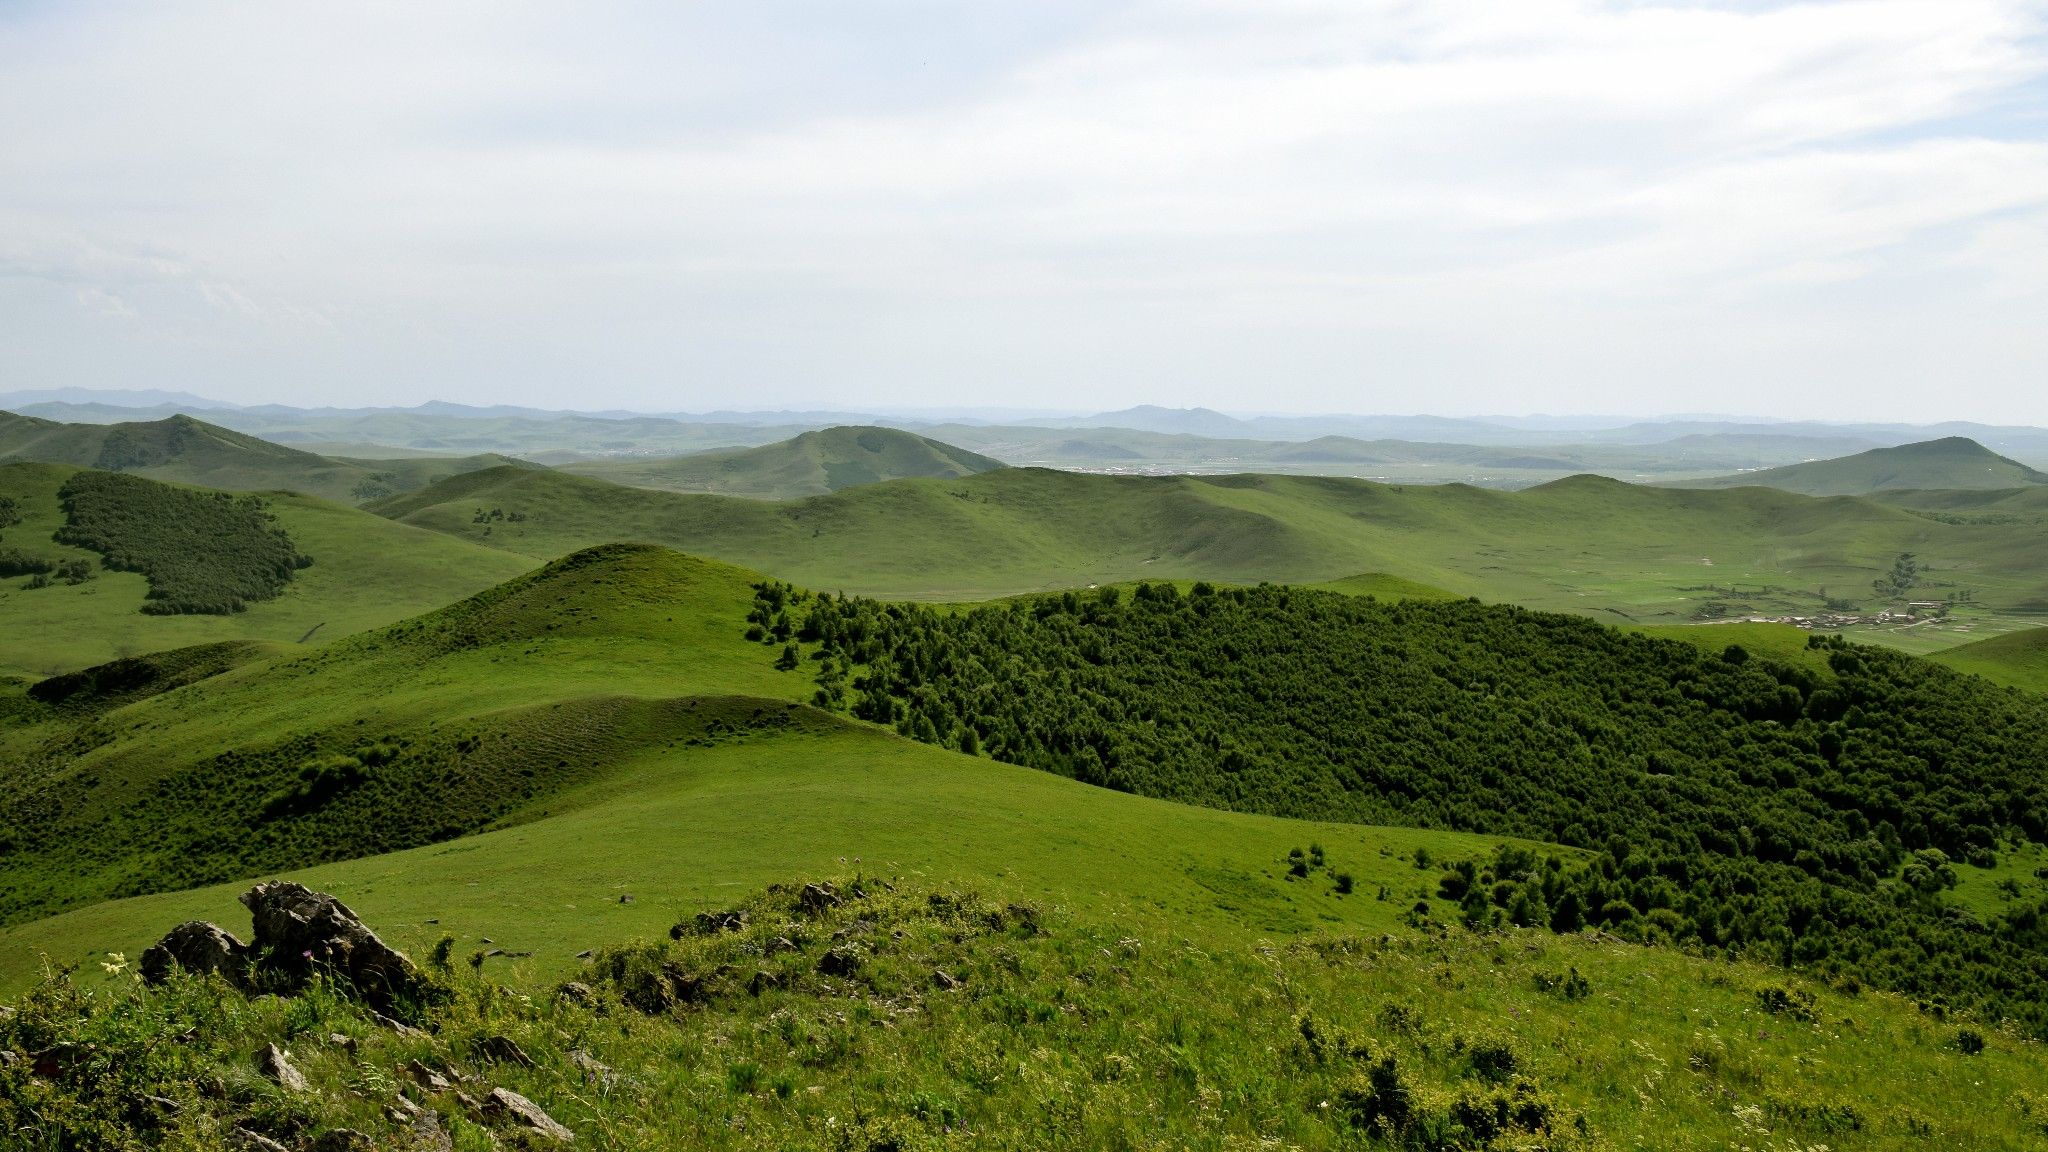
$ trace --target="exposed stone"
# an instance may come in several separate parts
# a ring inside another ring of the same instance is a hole
[[[421,1061],[414,1060],[405,1065],[405,1070],[420,1087],[430,1092],[442,1092],[452,1087],[452,1081]]]
[[[352,1129],[337,1128],[322,1133],[306,1145],[307,1152],[374,1152],[375,1146],[368,1134]]]
[[[454,1152],[453,1138],[441,1124],[437,1115],[429,1111],[421,1111],[407,1126],[405,1137],[395,1146],[405,1152]]]
[[[229,1147],[247,1152],[289,1152],[284,1145],[271,1138],[244,1128],[236,1128],[227,1141]]]
[[[501,1087],[493,1089],[483,1105],[483,1112],[487,1119],[510,1124],[531,1133],[563,1143],[572,1142],[575,1138],[573,1132],[556,1121],[531,1101],[515,1092]]]
[[[579,981],[571,981],[563,984],[556,990],[559,997],[572,1003],[586,1006],[592,1003],[595,997],[593,989],[587,984]]]
[[[479,1040],[474,1047],[476,1055],[487,1062],[508,1063],[524,1068],[531,1068],[535,1066],[534,1062],[523,1050],[517,1042],[507,1036],[495,1035]]]
[[[933,982],[942,989],[951,990],[960,988],[964,983],[941,968],[933,972]]]
[[[330,1033],[327,1038],[327,1042],[331,1045],[340,1048],[352,1056],[358,1051],[358,1043],[354,1037],[341,1033]]]
[[[405,1038],[422,1038],[428,1035],[424,1031],[370,1009],[368,1013],[371,1020],[381,1027],[388,1029]]]
[[[32,1071],[35,1076],[45,1079],[56,1079],[61,1077],[74,1065],[88,1055],[88,1048],[67,1040],[37,1052],[32,1057]]]
[[[823,975],[844,977],[853,975],[858,969],[862,961],[862,954],[858,948],[847,946],[831,948],[820,958],[816,970]]]
[[[249,956],[247,947],[218,925],[202,921],[190,921],[177,926],[143,952],[139,962],[139,971],[147,984],[162,984],[176,968],[195,975],[219,974],[236,986],[242,986]]]
[[[781,987],[783,982],[779,975],[764,969],[754,971],[747,984],[747,989],[750,994],[757,997],[768,989]]]
[[[843,902],[837,891],[828,884],[807,884],[799,891],[798,902],[803,910],[813,916],[818,916]]]
[[[699,935],[713,935],[725,932],[738,931],[746,927],[749,919],[744,911],[736,910],[719,912],[701,912],[696,915],[692,923],[693,930]],[[680,937],[682,925],[678,925],[672,936]]]
[[[346,981],[373,1006],[387,1010],[400,1001],[418,998],[425,986],[420,972],[408,957],[385,944],[347,907],[331,895],[314,892],[293,881],[275,881],[257,884],[240,898],[251,911],[254,929],[252,949],[281,971],[303,979],[318,971]]]
[[[575,1049],[569,1055],[569,1060],[581,1073],[586,1083],[608,1088],[615,1078],[611,1067],[601,1062],[582,1049]]]
[[[303,1074],[291,1064],[285,1052],[274,1043],[265,1045],[255,1056],[258,1071],[288,1091],[302,1093],[307,1091],[309,1086]]]

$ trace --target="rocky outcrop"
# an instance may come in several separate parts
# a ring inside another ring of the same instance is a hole
[[[531,1101],[517,1093],[501,1087],[493,1089],[482,1105],[483,1115],[490,1120],[510,1125],[539,1137],[557,1142],[568,1143],[574,1140],[573,1132],[555,1120]]]
[[[259,883],[240,898],[251,913],[254,933],[253,947],[267,970],[301,981],[319,972],[350,985],[369,1003],[385,1010],[398,1003],[418,999],[423,987],[422,974],[408,957],[387,945],[346,906],[332,896],[287,880]]]
[[[139,972],[148,984],[161,984],[177,968],[194,975],[218,974],[237,987],[244,985],[249,956],[248,949],[239,940],[218,926],[208,922],[192,921],[176,926],[157,943],[144,951],[139,962]]]
[[[259,883],[240,898],[252,916],[253,940],[246,945],[215,924],[195,921],[181,924],[144,952],[139,967],[146,982],[161,983],[176,968],[195,974],[218,973],[238,987],[290,990],[319,973],[350,987],[373,1008],[385,1010],[422,999],[427,986],[419,969],[402,953],[388,946],[337,898],[289,881]]]

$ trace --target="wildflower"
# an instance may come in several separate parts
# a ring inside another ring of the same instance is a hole
[[[101,962],[101,967],[109,976],[119,975],[128,968],[128,962],[122,952],[109,952],[107,961]]]

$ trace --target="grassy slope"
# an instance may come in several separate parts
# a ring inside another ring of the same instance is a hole
[[[488,455],[394,460],[352,460],[324,456],[274,443],[181,415],[157,421],[110,424],[66,424],[0,412],[0,462],[24,461],[119,470],[162,481],[239,491],[289,490],[349,503],[416,489],[458,473],[513,463],[505,457]]]
[[[955,478],[1003,468],[999,461],[905,431],[875,427],[836,427],[802,434],[792,439],[760,447],[722,450],[668,459],[612,459],[563,466],[563,470],[643,488],[780,500],[823,494],[856,485],[903,478]]]
[[[1876,449],[1836,459],[1809,462],[1703,480],[1672,482],[1680,486],[1696,488],[1768,487],[1815,496],[1859,495],[1888,490],[2000,490],[2048,483],[2048,475],[1990,451],[1969,438],[1951,437],[1931,441]]]
[[[500,469],[470,474],[373,506],[396,519],[542,558],[611,539],[647,540],[740,563],[815,587],[931,599],[963,599],[1144,578],[1319,582],[1370,570],[1465,594],[1643,624],[1683,623],[1707,600],[1730,602],[1760,612],[1812,612],[1820,593],[1862,595],[1900,552],[1915,551],[1930,568],[1928,593],[1965,586],[1992,612],[2048,606],[2048,542],[1999,524],[1953,524],[1859,498],[1812,498],[1760,488],[1713,491],[1652,489],[1584,476],[1512,494],[1453,485],[1403,488],[1330,477],[1109,477],[1010,468],[960,480],[893,482],[780,504],[643,491],[571,476]],[[524,513],[522,524],[473,524],[478,508]]]
[[[474,546],[311,497],[274,493],[266,496],[278,521],[315,564],[299,573],[281,597],[232,616],[149,616],[139,612],[148,585],[138,573],[103,572],[85,585],[26,590],[20,578],[0,582],[0,674],[49,675],[137,653],[227,639],[326,640],[417,613],[502,581],[534,565],[526,558]],[[98,560],[91,552],[52,543],[50,536],[64,519],[56,493],[73,469],[54,465],[0,464],[0,494],[12,495],[21,505],[25,522],[0,534],[3,545],[54,558]]]
[[[1163,1101],[1176,1131],[1211,1134],[1190,1146],[1228,1148],[1221,1134],[1282,1131],[1305,1146],[1352,1146],[1316,1104],[1364,1065],[1321,1063],[1298,1050],[1300,1014],[1391,1052],[1429,1083],[1458,1076],[1458,1036],[1507,1036],[1559,1103],[1586,1114],[1599,1147],[1767,1147],[1760,1130],[1838,1148],[1909,1148],[1937,1138],[1964,1147],[2023,1148],[2045,1068],[2041,1050],[1994,1033],[1984,1056],[1957,1055],[1954,1024],[1932,1021],[1896,997],[1818,989],[1818,1026],[1760,1013],[1758,989],[1803,981],[1778,971],[1541,932],[1434,940],[1404,926],[1401,914],[1435,883],[1411,858],[1423,846],[1440,859],[1483,854],[1495,840],[1437,832],[1305,823],[1191,808],[1088,788],[1056,777],[913,743],[872,727],[829,721],[769,738],[709,746],[670,746],[655,732],[603,777],[543,801],[527,820],[476,837],[297,872],[298,879],[341,896],[391,939],[420,956],[445,932],[461,956],[492,947],[532,956],[486,959],[485,977],[528,990],[578,972],[577,951],[660,934],[681,915],[734,905],[769,882],[863,871],[1049,904],[1054,937],[945,961],[979,992],[932,1008],[930,1026],[862,1029],[855,1062],[821,1066],[779,1039],[777,1020],[863,1011],[828,991],[742,997],[665,1022],[591,1023],[524,1016],[509,997],[489,1020],[452,1019],[443,1041],[492,1032],[515,1035],[543,1066],[484,1072],[539,1101],[596,1147],[665,1147],[708,1130],[737,1148],[769,1137],[824,1146],[828,1116],[908,1114],[916,1097],[957,1101],[978,1131],[1002,1130],[1057,1082],[1100,1125]],[[607,563],[522,579],[500,594],[314,653],[254,664],[118,710],[102,723],[116,742],[90,761],[100,775],[132,770],[138,791],[163,761],[293,728],[440,720],[517,702],[571,701],[595,692],[801,694],[808,677],[768,671],[765,648],[737,639],[749,574],[652,550],[620,550]],[[242,930],[238,883],[96,905],[0,933],[0,984],[19,990],[50,960],[94,973],[104,952],[136,953],[173,922],[200,916]],[[339,1084],[431,1051],[336,1018],[292,1039],[281,1018],[232,1047],[239,1054],[281,1035],[324,1092],[330,1123],[379,1124]],[[646,1087],[607,1105],[577,1087],[557,1026]],[[1287,880],[1286,852],[1316,842],[1359,884],[1339,898],[1325,875]],[[726,1086],[739,1062],[799,1087],[788,1103]],[[1570,968],[1591,979],[1592,996],[1576,1002],[1539,990],[1537,976]],[[1063,982],[1057,957],[1102,954],[1128,971]],[[353,1059],[317,1040],[336,1027],[365,1037]],[[1101,1071],[1111,1050],[1140,1074],[1117,1090]],[[1081,1010],[1032,1016],[1003,1017],[1018,1004],[1068,1002]],[[971,1071],[976,1050],[1012,1061],[994,1081]],[[1081,1062],[1033,1070],[1034,1050],[1081,1053]],[[1411,1011],[1421,1031],[1387,1024],[1388,1004]],[[1014,1066],[1030,1099],[1001,1096]]]
[[[1989,638],[1933,654],[1931,658],[1956,670],[1982,676],[1992,681],[2048,693],[2048,628],[2037,628]]]
[[[861,858],[909,867],[1017,878],[1039,894],[1083,888],[1082,877],[1125,874],[1123,890],[1168,916],[1225,903],[1242,910],[1247,930],[1305,929],[1325,913],[1368,926],[1390,922],[1399,906],[1333,901],[1280,881],[1286,850],[1320,836],[1337,864],[1374,883],[1402,881],[1413,869],[1380,853],[1426,845],[1475,852],[1485,841],[1436,833],[1321,826],[1194,809],[1089,788],[1035,771],[959,756],[846,721],[824,720],[779,736],[713,746],[672,744],[660,730],[645,731],[609,773],[573,792],[538,798],[527,817],[549,817],[459,842],[313,870],[395,923],[432,917],[520,932],[557,963],[620,927],[644,931],[677,900],[711,900],[722,889]],[[626,694],[649,698],[746,695],[794,701],[810,694],[809,676],[772,670],[768,650],[738,636],[753,593],[747,572],[658,550],[620,550],[604,563],[525,577],[490,597],[309,653],[259,663],[114,711],[97,724],[108,743],[60,768],[108,806],[151,794],[165,774],[226,748],[252,747],[291,734],[336,730],[373,736],[490,712]],[[233,887],[105,904],[12,930],[0,947],[0,974],[18,981],[39,949],[70,957],[136,942],[174,909],[217,910]],[[515,892],[490,887],[487,877],[521,874]],[[477,638],[476,646],[448,649],[447,635]],[[651,899],[614,907],[621,890]],[[96,881],[83,873],[66,879],[87,889]]]

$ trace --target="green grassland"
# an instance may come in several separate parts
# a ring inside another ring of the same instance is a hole
[[[1955,670],[1982,676],[1995,682],[2017,686],[2040,692],[2048,692],[2048,629],[2033,629],[1988,638],[1936,653],[1930,658]]]
[[[1298,1147],[1481,1146],[1433,1125],[1497,1098],[1542,1103],[1549,1133],[1502,1131],[1496,1146],[1863,1148],[2029,1148],[2048,1121],[2043,1050],[1990,1022],[1926,1011],[1895,995],[1593,935],[1461,927],[1439,884],[1442,862],[1493,860],[1503,843],[1579,860],[1586,854],[1471,833],[1295,820],[1172,804],[948,750],[809,708],[810,676],[773,669],[774,650],[740,635],[759,578],[743,569],[648,548],[614,547],[560,561],[457,604],[310,651],[199,653],[158,684],[97,675],[55,701],[0,697],[0,787],[86,798],[72,814],[97,831],[53,868],[14,863],[0,887],[68,911],[0,929],[0,985],[30,991],[48,966],[81,966],[70,984],[44,985],[2,1029],[34,1027],[117,1051],[147,1035],[191,1035],[195,1042],[104,1066],[125,1091],[175,1100],[190,1148],[220,1141],[211,1117],[235,1114],[309,1135],[337,1125],[395,1134],[383,1107],[404,1060],[455,1061],[532,1097],[596,1148],[731,1147],[1251,1147],[1266,1137]],[[432,1037],[396,1037],[334,997],[243,1002],[214,988],[136,996],[102,971],[187,917],[241,926],[236,881],[136,896],[187,859],[286,872],[260,853],[265,844],[342,853],[292,876],[341,896],[394,941],[424,957],[444,935],[482,976],[449,975],[456,997],[427,1015]],[[363,788],[437,740],[448,787],[406,801],[450,814],[464,835],[387,851],[348,801],[235,825],[182,781],[212,782],[233,803],[264,799],[217,772],[224,751],[293,782],[293,761],[385,748]],[[702,1004],[642,1017],[578,953],[662,936],[680,917],[739,905],[755,909],[759,930],[652,952],[709,977],[788,933],[779,989],[746,993],[744,966]],[[858,873],[892,878],[897,890],[793,928],[767,884]],[[272,1039],[291,1047],[317,1091],[286,1099],[249,1076],[247,1052]],[[970,929],[926,896],[974,887],[968,907],[1031,901],[1030,931]],[[857,979],[819,979],[820,953],[847,938],[871,942]],[[512,1035],[536,1060],[533,1068],[478,1060],[477,1042]],[[620,1088],[595,1092],[567,1056],[577,1046],[619,1071]],[[443,1096],[430,1101],[465,1148],[487,1147],[483,1131]],[[565,977],[595,983],[602,1015],[543,994]],[[1393,1093],[1413,1106],[1388,1143],[1367,1134]],[[1956,900],[1995,899],[1967,864]],[[957,998],[933,990],[934,968],[966,982]],[[2024,853],[2007,853],[1995,878],[2019,880]],[[1294,851],[1319,849],[1321,864],[1292,876]],[[214,843],[188,837],[188,817],[213,822]],[[323,1039],[337,1030],[358,1038],[353,1055]],[[210,1076],[241,1087],[208,1096]],[[1362,589],[1414,590],[1372,578]],[[1965,1056],[1963,1030],[1986,1046]]]
[[[646,491],[555,473],[495,469],[472,473],[372,506],[394,519],[542,559],[608,540],[643,540],[723,559],[814,587],[918,599],[961,600],[1144,578],[1315,583],[1372,571],[1467,595],[1639,624],[1684,624],[1716,606],[1729,615],[1812,613],[1827,595],[1880,606],[1870,587],[1901,552],[1916,552],[1927,568],[1914,597],[1969,593],[1975,606],[1909,637],[1930,645],[1970,638],[1957,628],[2010,627],[2048,608],[2048,541],[2001,523],[1954,523],[1859,497],[1816,498],[1758,488],[1711,491],[1653,489],[1582,476],[1511,494],[1462,486],[1398,487],[1345,479],[1270,476],[1111,477],[1011,468],[957,480],[888,482],[780,504]],[[1884,643],[1889,631],[1857,637]]]
[[[316,498],[286,493],[265,494],[269,510],[301,551],[315,558],[274,600],[252,603],[246,611],[224,616],[143,614],[148,581],[137,573],[102,571],[84,584],[28,589],[22,579],[0,580],[0,675],[46,676],[141,653],[227,639],[255,639],[290,643],[327,640],[422,612],[501,581],[534,566],[529,559],[465,543]],[[24,521],[0,532],[0,546],[56,560],[84,560],[99,568],[97,554],[51,541],[65,520],[57,492],[77,469],[43,464],[0,464],[0,493],[15,499]]]
[[[1998,454],[1965,437],[1950,437],[1931,441],[1874,449],[1850,456],[1802,463],[1701,480],[1673,481],[1675,485],[1694,488],[1768,487],[1815,496],[1863,495],[1886,490],[2004,490],[2048,484],[2048,475]]]
[[[0,411],[0,463],[26,461],[133,473],[150,479],[236,491],[288,490],[354,504],[420,488],[441,479],[477,468],[518,465],[517,461],[498,455],[359,460],[322,456],[176,414],[158,421],[103,424],[68,424]]]
[[[1169,926],[1096,900],[1022,904],[1003,880],[971,890],[904,872],[834,884],[844,902],[815,914],[782,892],[730,887],[707,904],[748,913],[743,929],[655,945],[618,941],[572,972],[585,983],[576,996],[547,996],[530,961],[486,959],[480,973],[439,970],[440,1001],[415,1017],[429,1032],[397,1035],[331,991],[246,1000],[217,983],[180,981],[155,992],[43,984],[0,1027],[0,1044],[33,1049],[57,1040],[111,1056],[27,1092],[15,1065],[3,1070],[6,1118],[82,1130],[145,1099],[159,1148],[215,1148],[240,1126],[306,1142],[347,1127],[386,1147],[411,1147],[424,1124],[396,1106],[403,1094],[462,1150],[496,1148],[491,1122],[467,1110],[451,1090],[421,1091],[412,1061],[463,1075],[463,1093],[516,1090],[573,1130],[577,1146],[605,1149],[1269,1148],[1858,1149],[2038,1147],[2048,1118],[2040,1047],[1927,1016],[1888,995],[1839,991],[1751,967],[1527,931],[1330,931],[1248,938],[1223,917],[1183,914]],[[255,1075],[249,1054],[275,1042],[308,1077],[308,1091],[287,1094]],[[691,902],[636,916],[657,928],[706,904]],[[671,1004],[674,973],[699,981],[691,1004]],[[818,971],[830,953],[857,957],[844,977]],[[455,957],[487,955],[473,936],[449,949]]]
[[[563,470],[632,486],[678,492],[708,493],[776,500],[823,494],[850,487],[901,478],[955,478],[1003,468],[999,461],[908,432],[882,427],[841,426],[802,434],[792,439],[759,447],[716,450],[683,457],[656,459],[613,459],[562,465]]]

